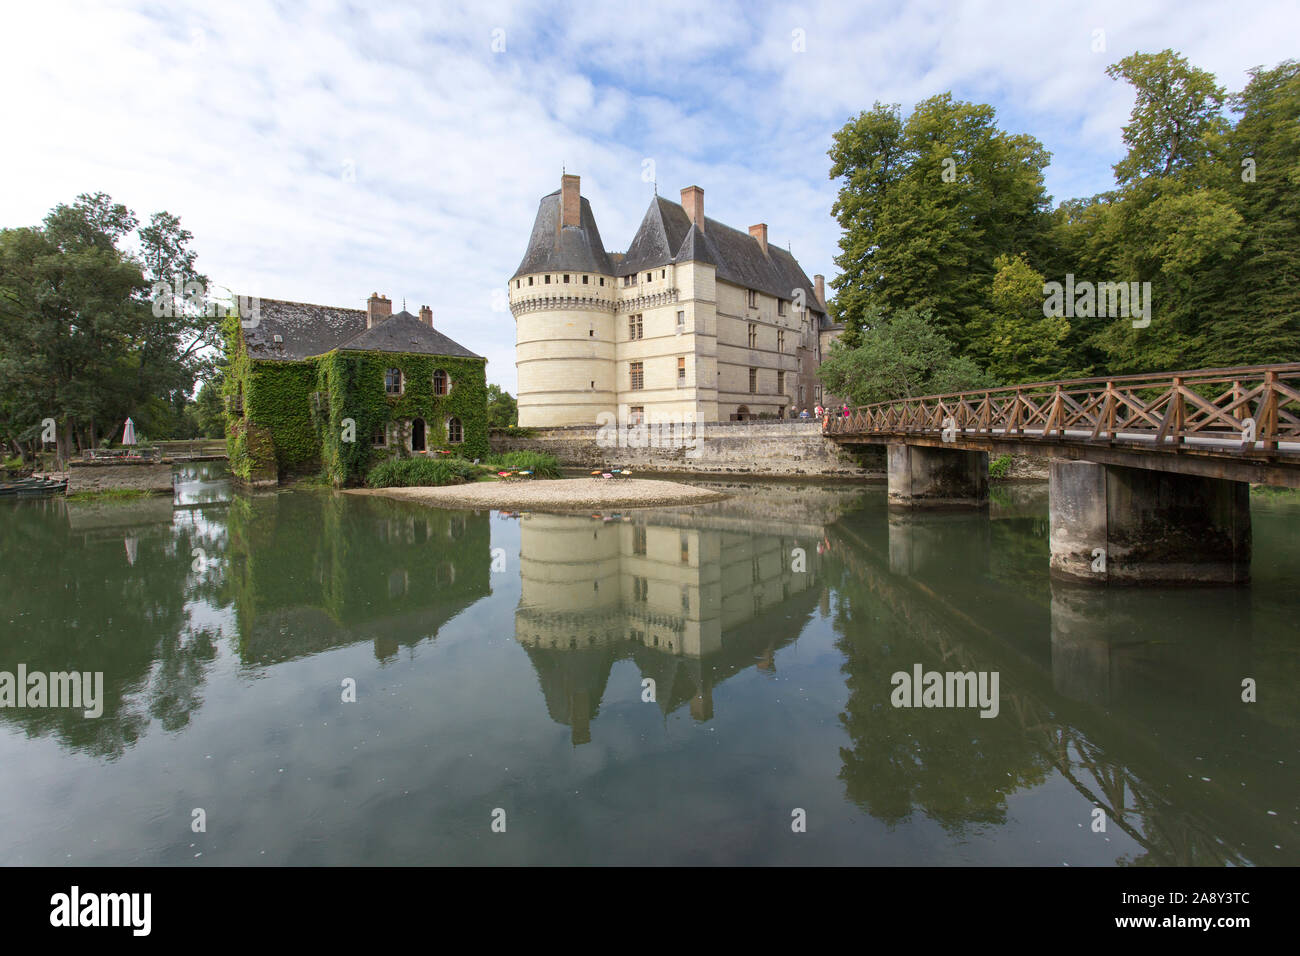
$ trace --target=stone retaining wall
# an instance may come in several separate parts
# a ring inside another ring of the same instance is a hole
[[[784,422],[744,422],[704,423],[688,428],[684,434],[655,430],[653,426],[617,429],[611,427],[575,426],[533,429],[530,437],[511,436],[503,431],[493,431],[489,439],[494,452],[521,450],[545,451],[555,456],[565,467],[628,467],[636,471],[685,474],[744,475],[783,477],[883,477],[884,451],[868,450],[856,457],[822,436],[820,424],[816,421]]]
[[[104,461],[69,462],[68,494],[90,491],[94,492],[112,489],[127,489],[157,492],[172,492],[172,470],[171,463],[149,462]]]

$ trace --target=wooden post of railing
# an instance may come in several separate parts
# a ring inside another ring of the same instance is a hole
[[[1275,370],[1265,372],[1265,391],[1261,398],[1260,411],[1256,418],[1257,436],[1260,448],[1266,451],[1276,451],[1278,434],[1278,397],[1277,384],[1278,376]]]
[[[1051,412],[1044,426],[1042,435],[1046,439],[1054,427],[1058,432],[1058,437],[1063,436],[1064,429],[1061,423],[1063,419],[1063,402],[1061,385],[1057,384],[1054,393]]]
[[[1020,389],[1017,389],[1015,397],[1013,410],[1007,424],[1005,432],[1009,437],[1013,432],[1023,436],[1023,427],[1019,427],[1022,413],[1022,394]]]

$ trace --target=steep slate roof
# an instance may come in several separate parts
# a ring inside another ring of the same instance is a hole
[[[405,352],[481,358],[404,310],[383,320],[370,330],[366,329],[366,310],[341,308],[261,298],[257,327],[243,329],[249,357],[256,360],[292,361],[320,355],[335,349]],[[276,333],[282,337],[282,343],[274,343]]]
[[[482,358],[431,327],[407,311],[401,311],[375,324],[373,328],[363,331],[339,346],[340,350],[359,351],[404,352],[408,353]]]
[[[604,248],[588,201],[580,197],[580,226],[561,226],[561,194],[558,190],[542,198],[526,252],[513,278],[530,273],[565,271],[598,273],[613,276],[614,272]]]
[[[769,244],[766,256],[757,240],[748,234],[706,217],[703,231],[691,222],[682,206],[657,195],[652,201],[623,261],[616,267],[616,275],[626,275],[676,262],[697,261],[716,265],[718,279],[791,301],[794,289],[803,289],[809,310],[820,314],[824,312],[807,275],[788,251]]]

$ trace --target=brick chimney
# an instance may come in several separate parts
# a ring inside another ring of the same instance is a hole
[[[756,239],[765,255],[768,253],[768,236],[767,238],[768,227],[766,223],[761,223],[749,226],[749,234]]]
[[[422,305],[419,312],[420,321],[432,328],[433,326],[432,308],[426,305]]]
[[[681,190],[681,203],[690,221],[703,231],[705,227],[703,201],[703,189],[697,186],[689,186]]]
[[[824,307],[826,306],[824,284],[824,276],[819,274],[814,276],[814,287],[816,296],[818,303]]]
[[[562,175],[561,194],[562,215],[561,220],[562,226],[581,226],[581,216],[580,177],[576,175],[566,174]]]
[[[392,301],[374,291],[368,301],[367,312],[367,329],[372,328],[384,319],[390,317],[392,313]]]

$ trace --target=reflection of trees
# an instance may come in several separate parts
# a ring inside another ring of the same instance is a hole
[[[920,662],[926,670],[977,670],[965,649],[919,604],[910,609],[909,617],[899,618],[893,606],[846,566],[833,560],[827,562],[828,573],[838,585],[834,618],[849,695],[841,720],[853,744],[840,750],[847,796],[874,816],[891,824],[906,821],[916,809],[951,831],[960,832],[969,824],[999,823],[1005,821],[1005,797],[1014,790],[1043,783],[1048,762],[1009,720],[980,718],[977,709],[895,708],[890,704],[890,675]],[[922,639],[922,628],[939,641]]]
[[[1149,752],[1144,759],[1154,775],[1149,780],[1113,754],[1130,748],[1097,744],[1097,735],[1133,740],[1133,727],[1116,726],[1104,716],[1096,716],[1097,732],[1085,732],[1075,720],[1061,717],[1062,709],[1085,715],[1089,712],[1053,694],[1050,673],[1042,674],[1032,655],[1017,655],[995,630],[1026,610],[1006,607],[1010,594],[988,595],[983,603],[948,599],[938,587],[888,572],[886,562],[848,525],[830,529],[832,546],[824,567],[838,595],[835,618],[850,697],[841,718],[853,745],[842,749],[842,775],[848,796],[877,818],[897,824],[919,811],[952,831],[1004,820],[1006,795],[1039,784],[1054,770],[1093,805],[1105,809],[1108,823],[1128,834],[1146,852],[1121,864],[1222,865],[1249,861],[1223,837],[1223,820],[1241,820],[1241,808],[1203,802],[1195,808],[1177,804],[1166,783],[1184,776]],[[976,709],[895,709],[889,701],[891,673],[909,669],[917,661],[928,671],[1000,671],[1001,709],[997,719],[981,719]],[[977,607],[998,609],[991,630],[980,623]]]
[[[389,499],[320,493],[297,493],[236,498],[229,509],[230,569],[225,592],[235,604],[240,656],[245,663],[275,663],[363,640],[372,641],[381,660],[435,633],[444,622],[490,592],[490,532],[487,514],[440,511]]]
[[[91,720],[75,709],[3,709],[0,718],[21,725],[29,735],[54,735],[69,748],[111,758],[120,755],[144,733],[153,715],[169,730],[183,726],[200,701],[198,692],[213,654],[211,635],[194,631],[188,605],[202,577],[191,571],[193,547],[211,548],[212,536],[194,524],[172,526],[170,503],[164,499],[88,504],[55,500],[18,503],[8,511],[6,533],[0,543],[0,558],[10,590],[5,614],[16,624],[0,632],[0,669],[14,671],[21,662],[31,671],[104,672],[103,715]]]

